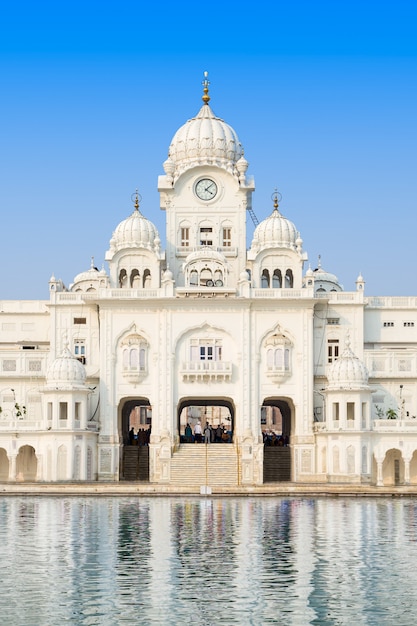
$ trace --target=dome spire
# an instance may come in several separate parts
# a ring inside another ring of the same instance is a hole
[[[131,198],[133,203],[134,203],[135,211],[139,212],[139,204],[142,199],[141,195],[139,193],[137,188],[136,191],[132,194]]]
[[[274,210],[275,211],[279,214],[279,202],[281,201],[282,197],[281,193],[275,187],[275,189],[272,195]]]
[[[209,85],[210,83],[208,79],[208,71],[204,71],[204,79],[202,82],[204,95],[202,97],[204,104],[208,104],[210,100],[210,96],[208,95],[209,89]]]

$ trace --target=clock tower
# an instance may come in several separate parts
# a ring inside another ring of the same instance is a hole
[[[206,71],[203,83],[203,105],[197,115],[189,120],[175,133],[169,148],[168,158],[164,164],[165,175],[159,177],[158,185],[161,209],[166,211],[166,262],[173,275],[177,288],[193,291],[203,291],[207,289],[220,289],[235,290],[240,275],[246,268],[246,222],[247,210],[251,208],[251,203],[254,181],[246,175],[248,164],[243,155],[243,148],[234,129],[215,115],[210,106],[209,84]]]

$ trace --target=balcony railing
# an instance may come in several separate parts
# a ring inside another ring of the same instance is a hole
[[[202,381],[214,380],[223,381],[230,381],[232,374],[232,363],[224,361],[212,361],[203,360],[199,361],[190,361],[182,363],[181,373],[185,381],[201,380]]]
[[[378,419],[373,421],[373,430],[381,432],[411,432],[415,434],[417,430],[417,419],[408,420],[394,419],[384,419],[380,420]]]

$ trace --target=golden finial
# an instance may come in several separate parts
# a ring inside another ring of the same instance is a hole
[[[277,210],[278,212],[279,202],[281,201],[282,197],[280,193],[280,191],[279,193],[276,187],[275,190],[273,194],[272,193],[272,198],[274,202],[274,210]]]
[[[208,89],[210,83],[208,79],[208,73],[206,70],[204,73],[204,79],[202,82],[204,95],[202,97],[203,103],[208,104],[210,100],[210,96],[208,95],[209,89],[209,87]]]
[[[134,192],[131,196],[132,201],[134,204],[135,210],[139,211],[139,204],[142,198],[138,191],[138,189],[136,189],[135,194]]]

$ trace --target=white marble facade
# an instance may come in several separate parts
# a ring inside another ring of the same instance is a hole
[[[114,229],[106,256],[108,271],[92,267],[77,276],[68,288],[51,276],[48,301],[1,301],[0,318],[0,481],[119,481],[120,463],[133,410],[139,425],[151,430],[149,445],[149,481],[169,483],[169,467],[182,444],[186,422],[208,419],[214,424],[225,421],[245,468],[243,483],[261,484],[265,431],[288,435],[291,460],[291,479],[295,482],[398,484],[417,484],[417,297],[365,297],[363,276],[356,278],[356,291],[345,292],[335,276],[322,268],[310,269],[298,228],[281,213],[277,194],[268,217],[256,226],[249,250],[245,242],[251,221],[254,184],[236,131],[213,113],[205,79],[202,106],[174,135],[158,183],[161,209],[166,213],[165,249],[155,225],[144,216],[152,210],[137,201],[132,213]]]

